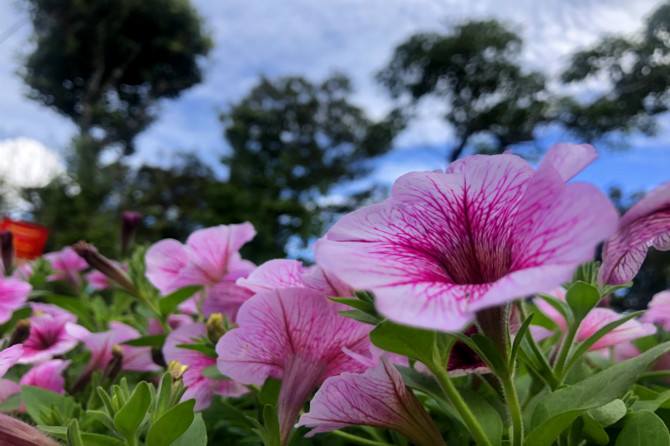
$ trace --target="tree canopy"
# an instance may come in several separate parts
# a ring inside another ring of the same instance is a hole
[[[99,0],[93,1],[71,0],[24,0],[27,5],[34,28],[33,38],[34,48],[26,57],[21,75],[29,88],[30,97],[70,118],[85,135],[96,129],[95,136],[100,135],[98,147],[113,143],[120,144],[127,155],[133,152],[133,139],[156,118],[158,99],[177,97],[182,91],[200,82],[203,74],[199,62],[208,52],[212,44],[200,18],[188,0]]]
[[[670,3],[664,3],[647,18],[643,30],[635,36],[629,37],[614,35],[604,37],[590,48],[575,52],[571,57],[570,63],[561,76],[563,82],[571,84],[597,79],[606,86],[597,94],[584,98],[567,98],[563,100],[560,120],[568,127],[587,140],[594,141],[610,133],[619,134],[637,130],[653,136],[657,128],[657,117],[668,110],[670,99]]]
[[[349,79],[342,75],[334,75],[319,83],[313,83],[301,77],[284,77],[273,80],[263,78],[244,98],[232,105],[221,118],[232,153],[223,160],[230,173],[228,182],[214,190],[210,204],[220,210],[216,213],[234,219],[251,221],[259,233],[249,248],[257,252],[247,254],[253,257],[265,259],[285,255],[284,248],[291,235],[305,238],[321,231],[320,198],[331,191],[334,186],[346,181],[360,178],[369,172],[372,166],[369,160],[388,151],[398,126],[394,115],[379,123],[368,118],[363,110],[351,101],[352,90]]]
[[[528,72],[521,67],[519,58],[522,47],[522,39],[499,21],[471,21],[456,26],[448,33],[417,33],[395,48],[391,61],[377,75],[378,80],[394,98],[407,100],[411,105],[428,96],[442,98],[448,105],[445,119],[454,128],[457,141],[454,147],[449,150],[448,160],[453,161],[461,155],[473,136],[486,135],[491,141],[489,151],[500,152],[512,144],[534,140],[533,131],[538,124],[544,121],[547,106],[544,75],[537,72]]]

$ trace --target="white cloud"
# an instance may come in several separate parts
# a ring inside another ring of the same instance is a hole
[[[63,162],[56,153],[36,140],[22,137],[0,141],[0,177],[5,184],[17,187],[38,187],[46,185],[49,181],[59,174],[64,173],[65,169]]]

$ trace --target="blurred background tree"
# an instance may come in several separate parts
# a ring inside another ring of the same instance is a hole
[[[111,189],[112,184],[121,185],[128,171],[123,167],[122,156],[134,153],[133,140],[157,117],[159,100],[177,98],[181,92],[203,80],[200,62],[213,45],[204,29],[202,21],[188,0],[98,0],[91,2],[76,0],[25,0],[33,25],[33,51],[27,55],[21,75],[29,90],[29,97],[53,109],[71,119],[78,129],[68,155],[68,177],[57,179],[44,188],[27,191],[25,196],[32,205],[35,219],[51,228],[50,247],[55,248],[86,238],[102,245],[112,244],[110,234],[115,231],[118,214],[118,189]],[[117,166],[100,163],[103,152],[117,149]]]
[[[325,205],[320,200],[336,186],[352,180],[363,178],[374,167],[370,160],[389,151],[394,134],[401,128],[398,115],[393,114],[383,121],[375,122],[368,118],[363,110],[351,102],[352,88],[348,77],[337,73],[320,83],[313,83],[302,77],[284,77],[272,80],[264,78],[243,98],[221,115],[225,135],[232,153],[222,160],[230,171],[227,183],[209,189],[208,203],[213,216],[222,224],[246,219],[254,224],[258,234],[245,253],[249,258],[259,261],[286,255],[286,244],[293,236],[305,243],[311,237],[320,235],[323,229]],[[357,198],[363,199],[370,194],[366,191]]]
[[[448,106],[444,118],[453,128],[455,135],[455,144],[447,150],[447,160],[451,162],[459,158],[475,136],[486,136],[488,143],[485,149],[489,153],[500,153],[511,145],[534,140],[533,130],[546,120],[545,113],[549,105],[544,75],[537,72],[528,72],[521,67],[520,58],[522,47],[522,39],[505,25],[494,20],[482,21],[472,21],[457,25],[447,34],[433,33],[420,33],[412,36],[396,48],[388,65],[377,74],[377,79],[388,91],[393,98],[400,100],[402,109],[409,110],[421,100],[427,97],[441,98]]]
[[[571,57],[569,65],[561,75],[561,80],[567,84],[582,84],[596,79],[605,85],[598,94],[580,98],[576,97],[563,98],[559,104],[559,120],[580,137],[591,142],[607,142],[616,146],[621,146],[623,135],[636,131],[649,135],[655,134],[659,117],[668,110],[670,100],[670,3],[664,3],[646,21],[642,32],[630,37],[612,35],[605,37],[590,48],[575,52]]]

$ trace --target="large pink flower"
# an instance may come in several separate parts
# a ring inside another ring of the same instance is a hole
[[[41,363],[48,360],[57,355],[63,354],[73,349],[77,344],[77,340],[67,333],[65,328],[66,324],[76,322],[76,316],[53,305],[34,303],[30,304],[35,312],[29,319],[30,323],[30,334],[23,344],[23,355],[18,362],[24,364],[37,363]]]
[[[163,240],[151,246],[146,254],[147,278],[165,295],[189,285],[204,285],[207,289],[207,296],[204,306],[206,316],[217,311],[234,318],[237,310],[243,301],[253,294],[246,289],[235,285],[236,280],[246,276],[256,267],[253,263],[242,259],[238,250],[255,236],[255,230],[249,222],[241,224],[231,225],[221,225],[196,231],[191,234],[184,245],[173,239]]]
[[[314,427],[308,435],[335,430],[351,425],[362,425],[397,430],[410,439],[413,444],[431,446],[444,444],[441,434],[428,414],[410,389],[405,386],[399,372],[386,357],[382,356],[377,364],[362,373],[345,372],[327,379],[316,393],[310,403],[310,411],[302,415],[297,426]]]
[[[355,288],[374,292],[378,311],[392,320],[409,325],[446,331],[462,330],[477,311],[556,286],[569,279],[576,266],[592,258],[596,245],[614,231],[618,214],[605,195],[594,186],[583,183],[564,184],[595,158],[592,146],[563,144],[551,147],[536,172],[527,162],[514,155],[472,156],[452,163],[446,172],[415,172],[404,175],[395,182],[390,198],[383,203],[363,208],[344,217],[334,225],[316,248],[317,263]]]
[[[125,342],[140,337],[140,333],[132,327],[121,322],[114,321],[109,323],[109,330],[104,332],[92,333],[84,327],[71,323],[66,326],[67,333],[74,339],[83,343],[91,350],[92,357],[83,374],[96,370],[104,369],[113,358],[112,347],[119,344],[123,351],[122,370],[153,371],[160,370],[159,366],[153,362],[150,347],[135,347],[121,344]]]
[[[644,322],[656,323],[660,324],[666,331],[670,331],[670,291],[665,291],[655,294],[648,305],[648,309],[641,318]]]
[[[168,335],[163,348],[163,353],[166,361],[176,360],[184,365],[188,365],[189,369],[183,374],[183,382],[188,387],[181,400],[196,399],[195,410],[198,411],[206,409],[211,405],[211,401],[214,394],[236,397],[248,392],[248,388],[233,380],[218,380],[205,377],[201,374],[206,367],[216,365],[216,359],[197,351],[177,347],[178,344],[193,344],[193,340],[205,336],[207,331],[204,323],[193,323],[180,327]]]
[[[278,408],[281,434],[284,444],[288,436],[299,411],[312,391],[325,379],[345,371],[361,372],[366,368],[343,350],[365,355],[369,354],[370,348],[368,333],[372,327],[344,317],[336,313],[344,307],[328,300],[322,292],[304,288],[290,288],[258,293],[241,306],[238,316],[238,327],[225,334],[217,343],[218,367],[223,374],[243,383],[260,385],[269,377],[282,379]]]
[[[5,323],[11,318],[13,311],[24,305],[32,288],[30,285],[22,280],[10,277],[0,278],[0,323]]]
[[[46,278],[50,281],[66,281],[76,287],[80,286],[81,280],[80,272],[88,268],[87,262],[74,251],[69,245],[60,251],[45,254],[44,257],[50,264],[55,273]]]
[[[23,349],[22,345],[18,344],[0,351],[0,378],[4,376],[11,367],[18,362],[23,353]]]
[[[666,182],[653,190],[627,211],[621,219],[615,233],[605,243],[603,249],[603,262],[599,272],[599,280],[600,284],[618,285],[625,284],[634,278],[643,262],[647,252],[648,248],[652,246],[659,250],[670,250],[670,182]]]
[[[616,345],[655,333],[656,329],[653,324],[647,323],[643,323],[635,319],[631,319],[608,333],[596,342],[589,350],[596,350]],[[582,342],[589,338],[606,325],[615,321],[623,316],[613,310],[606,308],[593,308],[582,321],[578,329],[576,340]],[[560,330],[565,331],[568,325],[562,315],[549,304],[541,299],[537,298],[533,301],[541,311],[556,323]],[[565,301],[566,291],[559,287],[548,294],[560,300]]]

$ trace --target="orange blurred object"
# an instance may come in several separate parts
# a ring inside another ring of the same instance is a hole
[[[14,249],[16,259],[22,259],[31,260],[43,254],[44,246],[48,237],[48,230],[46,227],[32,223],[14,221],[4,217],[0,225],[0,230],[7,230],[11,231],[13,235]]]

